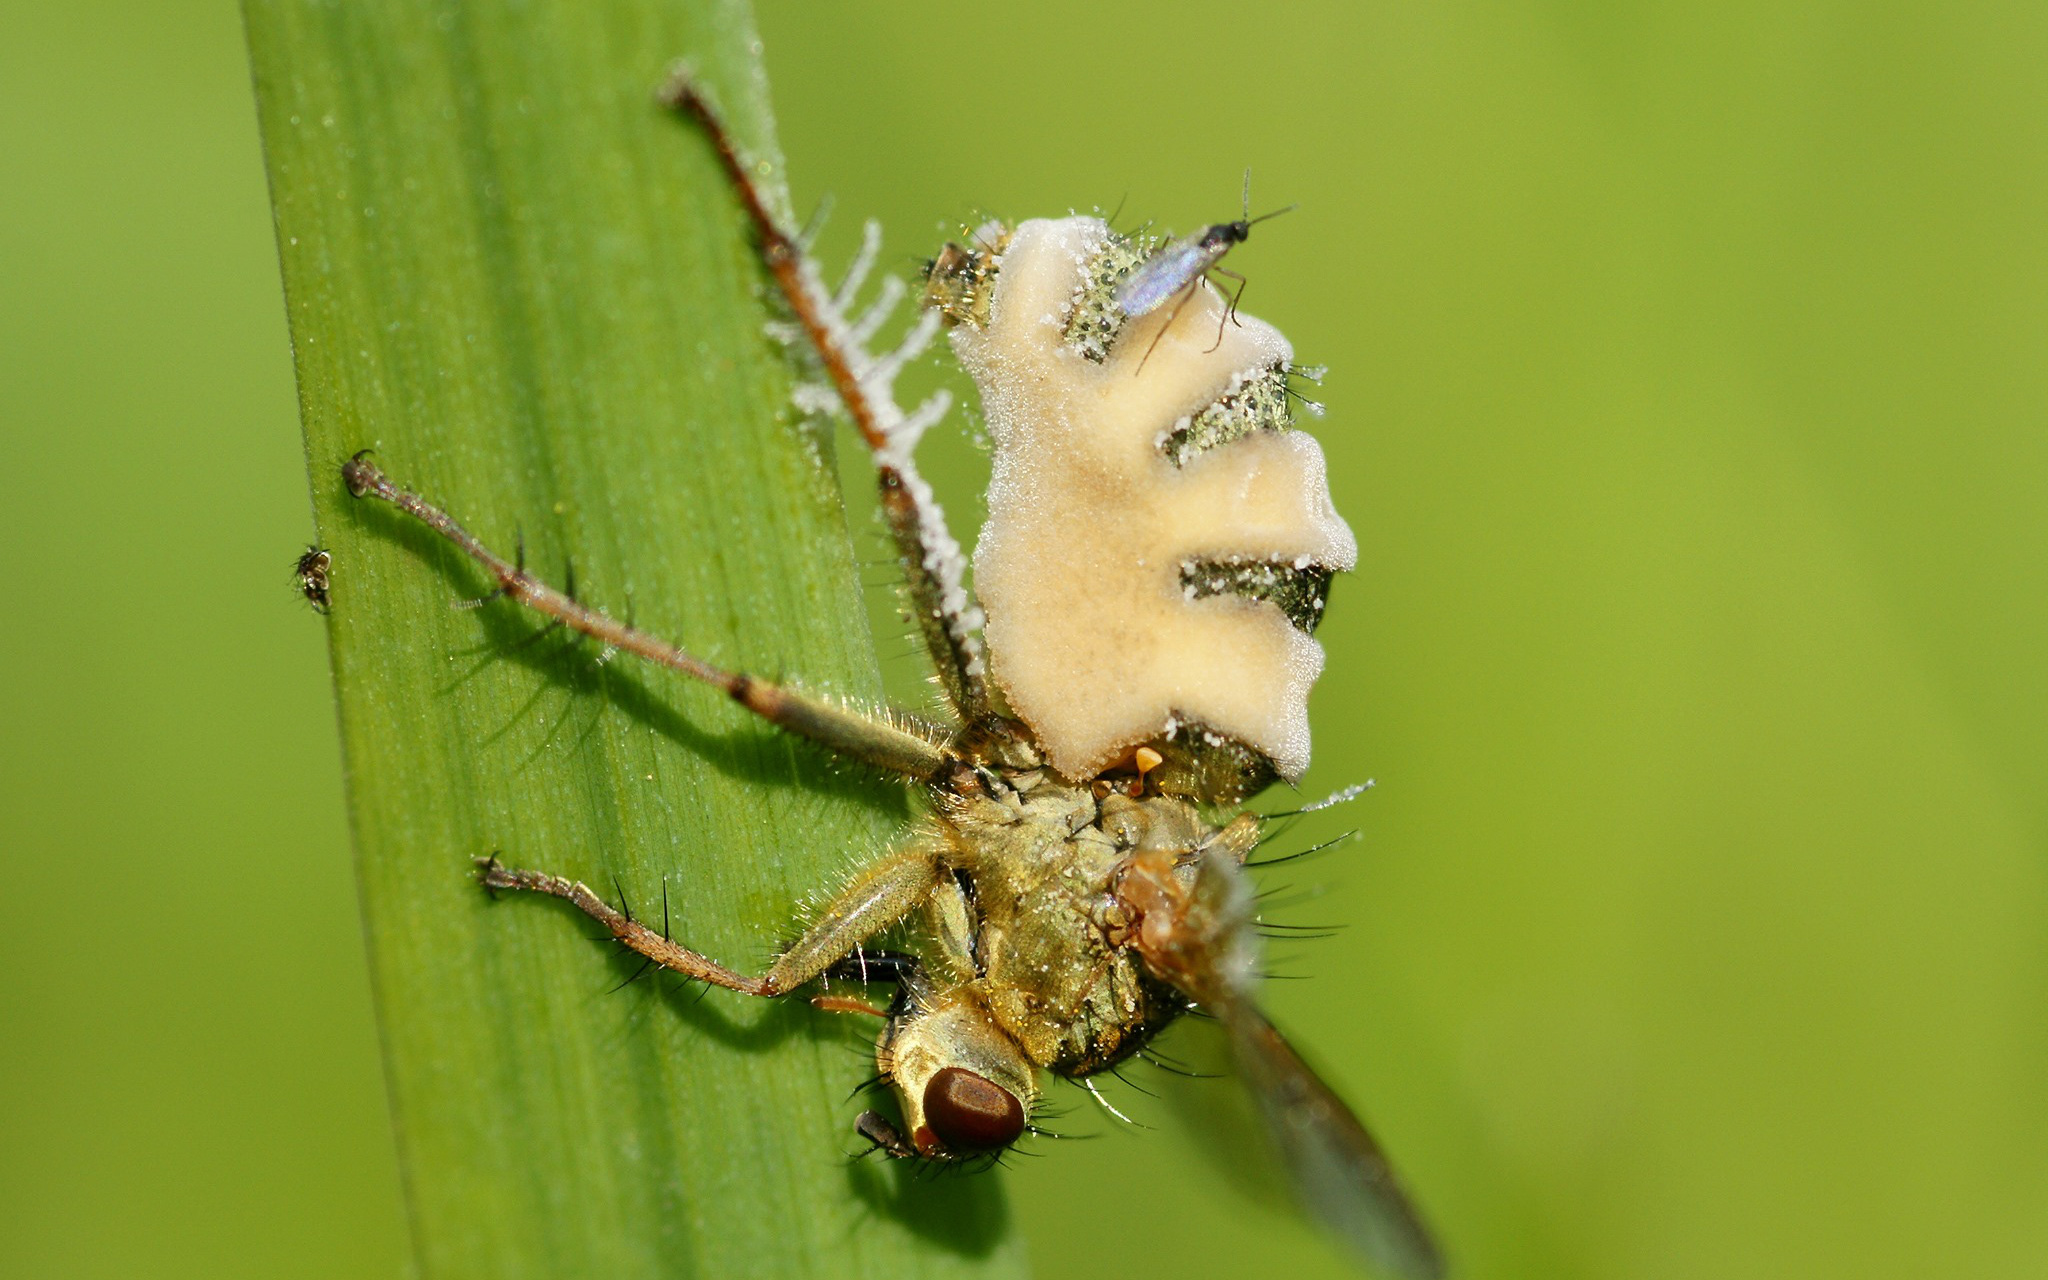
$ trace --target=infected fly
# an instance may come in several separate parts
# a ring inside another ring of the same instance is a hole
[[[1233,318],[1247,282],[1243,276],[1217,265],[1232,248],[1247,241],[1251,226],[1294,209],[1291,205],[1253,219],[1249,214],[1250,169],[1245,172],[1240,220],[1211,225],[1200,233],[1176,239],[1163,246],[1125,277],[1116,289],[1115,300],[1124,315],[1134,318],[1148,313],[1176,298],[1174,309],[1158,333],[1164,334],[1196,288],[1211,272],[1237,280],[1237,289],[1225,311],[1225,318]],[[1222,336],[1219,322],[1218,345]]]
[[[1210,348],[1162,334],[1169,323],[1123,306],[1118,288],[1144,250],[1090,217],[986,225],[933,260],[920,319],[895,351],[869,352],[876,316],[847,314],[877,244],[874,228],[845,285],[828,290],[798,239],[769,211],[749,164],[693,81],[679,74],[661,100],[706,133],[825,383],[806,397],[841,409],[874,455],[882,503],[947,709],[944,723],[872,717],[712,663],[584,605],[502,557],[360,453],[342,468],[350,492],[389,503],[445,538],[491,574],[501,595],[605,644],[714,686],[769,723],[903,781],[929,809],[885,854],[861,867],[758,977],[685,947],[565,876],[482,861],[484,886],[565,898],[648,962],[745,995],[779,997],[831,979],[894,986],[889,1007],[821,992],[820,1007],[882,1017],[875,1058],[897,1113],[863,1112],[855,1129],[887,1155],[928,1163],[985,1160],[1029,1133],[1044,1074],[1080,1081],[1118,1066],[1185,1012],[1217,1018],[1306,1208],[1367,1259],[1408,1277],[1440,1276],[1440,1253],[1367,1130],[1256,1008],[1254,901],[1242,869],[1265,823],[1240,803],[1272,782],[1297,778],[1309,762],[1305,698],[1323,658],[1312,636],[1333,574],[1355,563],[1356,544],[1330,505],[1319,446],[1289,423],[1292,349],[1271,326],[1248,316]],[[906,413],[893,396],[895,373],[943,328],[981,391],[994,450],[988,521],[974,555],[975,583],[911,457],[919,436],[946,411],[939,396]],[[1242,239],[1249,220],[1212,229],[1223,248]],[[1151,374],[1137,383],[1126,372],[1157,351]],[[1153,276],[1188,287],[1199,272]],[[1201,313],[1228,314],[1206,291]]]

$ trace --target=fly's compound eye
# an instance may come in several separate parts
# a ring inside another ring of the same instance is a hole
[[[928,1083],[923,1100],[926,1119],[935,1136],[950,1150],[987,1150],[1005,1147],[1017,1140],[1027,1122],[1022,1105],[1012,1092],[973,1072],[959,1067],[946,1067],[935,1074]]]

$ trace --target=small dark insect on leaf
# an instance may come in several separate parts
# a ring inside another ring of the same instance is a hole
[[[309,547],[294,560],[294,576],[298,591],[317,612],[325,613],[329,605],[329,575],[332,555],[326,550],[313,545]]]
[[[895,1115],[863,1110],[853,1124],[874,1151],[935,1173],[989,1166],[1026,1135],[1045,1135],[1044,1076],[1069,1079],[1114,1113],[1094,1085],[1176,1019],[1197,1011],[1224,1026],[1303,1207],[1372,1264],[1421,1280],[1443,1273],[1432,1237],[1364,1126],[1259,1012],[1256,901],[1243,871],[1266,822],[1241,802],[1308,765],[1307,680],[1323,661],[1312,632],[1331,576],[1354,565],[1357,545],[1330,505],[1319,445],[1292,427],[1292,349],[1270,324],[1226,310],[1198,281],[1254,219],[1217,226],[1119,307],[1116,285],[1142,251],[1094,217],[990,224],[932,258],[921,317],[893,351],[867,349],[903,288],[891,281],[864,311],[854,305],[880,244],[873,227],[842,284],[831,290],[771,211],[749,165],[695,82],[679,74],[661,99],[706,135],[752,225],[764,261],[822,373],[801,402],[842,411],[874,456],[884,514],[946,705],[942,722],[868,715],[702,659],[543,582],[359,454],[342,467],[351,494],[388,503],[449,541],[491,574],[498,596],[617,650],[713,686],[772,725],[902,781],[927,807],[891,849],[861,866],[758,977],[731,968],[670,938],[666,897],[659,930],[575,879],[484,858],[477,865],[483,887],[564,898],[653,967],[738,993],[773,998],[807,989],[818,1008],[879,1019],[875,1081],[893,1096]],[[970,594],[962,555],[911,458],[917,440],[948,408],[942,396],[906,411],[894,401],[893,378],[943,328],[982,391],[996,470]],[[1185,305],[1218,340],[1161,340]],[[1163,448],[1184,405],[1201,405],[1198,430]],[[824,984],[893,987],[886,1008]],[[1187,294],[1164,319],[1147,314],[1178,289]],[[1216,589],[1186,591],[1188,573]]]

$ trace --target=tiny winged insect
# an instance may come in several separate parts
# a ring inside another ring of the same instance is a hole
[[[1125,316],[1136,318],[1154,310],[1175,298],[1175,310],[1158,333],[1163,334],[1195,291],[1196,285],[1212,272],[1237,280],[1238,287],[1224,313],[1226,319],[1234,318],[1247,281],[1243,276],[1217,265],[1231,249],[1247,240],[1252,225],[1293,210],[1291,205],[1255,218],[1249,215],[1250,170],[1245,171],[1240,220],[1211,225],[1199,233],[1170,241],[1144,260],[1116,286],[1115,302]],[[1222,335],[1219,321],[1218,345]]]
[[[717,665],[584,605],[492,551],[443,510],[397,485],[362,452],[342,468],[351,493],[388,502],[449,540],[497,579],[497,593],[605,644],[715,686],[767,722],[900,779],[924,795],[929,814],[854,876],[758,977],[678,944],[571,879],[483,859],[484,886],[565,898],[654,965],[737,992],[775,998],[830,979],[895,987],[889,1007],[820,992],[818,1006],[882,1017],[875,1058],[898,1113],[863,1112],[854,1127],[887,1155],[925,1162],[976,1161],[1031,1133],[1044,1073],[1079,1081],[1116,1067],[1182,1014],[1198,1009],[1218,1019],[1305,1207],[1366,1259],[1409,1277],[1442,1275],[1442,1257],[1373,1138],[1256,1008],[1253,898],[1242,869],[1265,821],[1240,803],[1274,781],[1296,779],[1308,763],[1307,692],[1323,661],[1314,639],[1332,576],[1356,562],[1355,541],[1330,504],[1319,446],[1291,425],[1292,349],[1272,326],[1248,317],[1208,347],[1171,329],[1184,305],[1221,324],[1231,314],[1198,268],[1167,277],[1189,294],[1164,318],[1123,301],[1145,249],[1088,217],[987,225],[931,263],[921,317],[897,350],[872,355],[865,345],[899,287],[859,318],[847,313],[879,245],[874,225],[844,284],[828,290],[800,242],[769,212],[747,162],[691,79],[679,73],[662,100],[707,133],[831,395],[874,454],[883,505],[950,717],[945,724],[874,718]],[[981,392],[994,451],[988,522],[974,556],[975,585],[911,456],[919,438],[948,408],[942,394],[905,413],[893,396],[895,374],[943,328]],[[1224,247],[1242,240],[1249,219],[1212,229]],[[883,932],[910,939],[900,951],[867,948]]]

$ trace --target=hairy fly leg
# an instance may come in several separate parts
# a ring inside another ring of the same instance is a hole
[[[568,901],[603,926],[624,946],[672,972],[744,994],[770,998],[784,995],[841,963],[871,937],[895,924],[921,903],[938,877],[943,843],[931,836],[918,837],[860,869],[806,930],[758,977],[749,977],[681,945],[607,902],[583,883],[541,871],[505,867],[495,856],[479,861],[480,882],[486,889],[536,892]]]
[[[948,762],[949,756],[930,740],[898,725],[866,717],[764,680],[717,667],[668,642],[623,623],[539,580],[522,566],[495,553],[441,509],[395,484],[363,451],[342,466],[343,477],[353,496],[379,498],[440,534],[493,575],[499,584],[495,592],[600,642],[719,688],[744,707],[780,728],[819,743],[835,753],[914,780],[930,779]]]
[[[900,283],[890,278],[866,313],[849,319],[849,311],[879,248],[879,227],[869,222],[864,244],[838,289],[828,290],[799,237],[782,228],[717,110],[686,71],[678,69],[660,95],[663,104],[697,122],[707,134],[754,227],[762,258],[822,365],[832,393],[871,452],[877,471],[882,507],[901,561],[907,594],[949,704],[965,725],[981,721],[989,710],[979,629],[982,619],[963,582],[964,557],[912,456],[920,437],[949,408],[950,398],[940,391],[906,414],[895,402],[893,384],[900,370],[926,347],[940,327],[938,314],[926,311],[894,351],[872,355],[864,345],[902,293]]]

